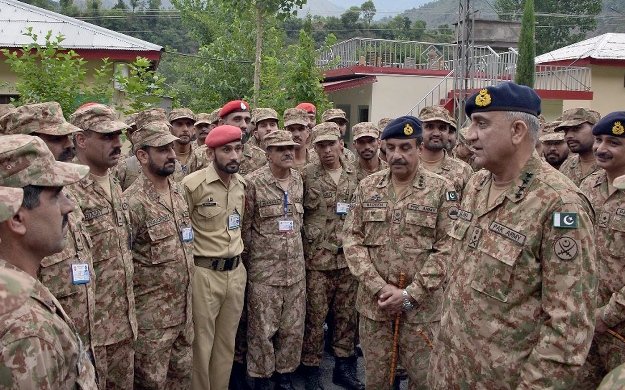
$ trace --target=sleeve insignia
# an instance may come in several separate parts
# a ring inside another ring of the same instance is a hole
[[[484,107],[490,105],[492,101],[491,96],[488,92],[488,90],[486,89],[481,89],[475,99],[475,104],[480,107]]]
[[[449,201],[458,201],[458,196],[456,192],[454,191],[447,191],[446,194],[446,200]]]
[[[554,212],[553,217],[553,227],[571,229],[576,229],[578,226],[578,217],[577,213],[573,212],[568,213],[562,212]]]

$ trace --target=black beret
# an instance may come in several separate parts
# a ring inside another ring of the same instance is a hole
[[[467,99],[465,107],[465,111],[468,116],[475,112],[500,111],[515,111],[528,113],[537,116],[541,113],[541,99],[533,89],[526,86],[520,85],[510,82],[506,82],[495,86],[490,86],[481,90]]]
[[[402,116],[391,121],[384,129],[381,135],[380,139],[383,140],[391,138],[404,139],[414,139],[420,137],[422,133],[421,121],[417,118],[413,116]]]
[[[625,111],[617,111],[609,114],[604,117],[597,122],[594,126],[592,130],[593,135],[607,135],[619,137],[625,137]]]

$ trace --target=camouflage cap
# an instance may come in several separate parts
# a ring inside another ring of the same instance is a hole
[[[329,109],[325,111],[324,111],[322,115],[322,122],[327,122],[331,120],[338,119],[342,119],[346,121],[347,121],[346,114],[343,110],[339,109]]]
[[[0,187],[0,222],[3,222],[9,219],[16,214],[21,206],[23,199],[23,192],[22,188]]]
[[[28,185],[45,186],[64,186],[77,182],[88,174],[89,166],[56,161],[53,155],[41,138],[25,135],[3,135],[0,147],[0,185],[14,187],[24,187]]]
[[[561,122],[555,129],[556,132],[561,131],[566,127],[578,126],[583,123],[587,122],[591,125],[595,124],[599,121],[601,117],[599,113],[593,110],[588,109],[584,108],[575,108],[564,111],[560,118]]]
[[[391,122],[393,121],[393,118],[384,117],[386,118],[381,118],[378,122],[378,129],[381,131],[383,131],[386,126]]]
[[[134,113],[127,115],[124,120],[124,124],[125,123],[131,128],[135,128],[134,130],[136,130],[136,116],[137,118],[138,113]]]
[[[374,123],[370,122],[362,122],[357,124],[352,127],[353,137],[354,141],[360,138],[364,137],[368,137],[379,138],[380,132],[378,128]]]
[[[213,110],[209,115],[210,124],[214,124],[218,122],[220,118],[219,116],[220,108],[216,108],[218,109]]]
[[[167,118],[170,123],[174,121],[175,120],[185,118],[190,119],[195,122],[196,121],[196,117],[194,113],[188,108],[179,108],[175,109],[172,109],[169,113]]]
[[[15,109],[0,118],[0,126],[3,134],[26,134],[37,133],[56,136],[65,136],[82,130],[67,122],[63,115],[61,107],[58,102],[45,102],[47,103],[27,104]]]
[[[133,153],[145,146],[156,147],[167,145],[180,139],[171,134],[169,126],[166,122],[148,122],[130,136],[133,146]]]
[[[437,105],[435,106],[431,106],[425,107],[421,110],[419,114],[419,118],[422,122],[441,121],[448,124],[452,126],[454,131],[457,127],[455,119],[451,116],[449,112],[444,106]]]
[[[276,130],[266,135],[263,140],[263,144],[265,148],[272,146],[296,146],[300,144],[294,142],[292,136],[291,132],[284,130]]]
[[[270,108],[257,108],[252,111],[251,116],[251,122],[255,124],[264,120],[271,119],[273,119],[277,121],[279,120],[277,112],[274,109]]]
[[[294,124],[299,124],[304,126],[308,126],[309,121],[307,112],[305,110],[296,108],[290,108],[285,110],[283,115],[284,121],[284,127],[290,126]]]
[[[542,142],[555,141],[564,141],[564,136],[563,132],[555,132],[555,128],[561,123],[558,121],[554,121],[550,122],[546,122],[540,135],[538,139]]]
[[[469,127],[467,126],[465,126],[458,131],[458,141],[466,145],[467,144],[467,140],[466,139]]]
[[[87,103],[78,108],[70,117],[70,122],[81,129],[93,131],[99,133],[105,134],[117,132],[129,128],[129,126],[117,118],[117,115],[114,109],[103,104],[97,103]]]
[[[196,126],[202,124],[210,125],[212,122],[209,120],[211,119],[210,114],[206,113],[200,113],[196,115],[196,120],[195,124]]]
[[[135,120],[136,122],[137,129],[140,129],[147,125],[147,124],[156,122],[160,123],[164,123],[169,129],[171,126],[168,120],[164,109],[160,108],[151,108],[142,111],[138,113]]]
[[[315,143],[323,141],[332,141],[340,139],[340,132],[339,128],[337,124],[333,122],[323,122],[313,127],[312,132],[312,142]]]

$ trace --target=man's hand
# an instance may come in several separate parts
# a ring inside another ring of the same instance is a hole
[[[379,292],[378,295],[378,304],[380,308],[390,314],[394,314],[398,313],[402,311],[403,298],[402,294],[402,290],[390,284],[386,284]]]
[[[604,323],[603,318],[603,308],[597,308],[595,312],[595,332],[601,334],[605,333],[609,329],[607,325]]]

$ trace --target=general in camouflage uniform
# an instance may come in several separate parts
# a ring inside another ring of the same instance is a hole
[[[346,117],[346,113],[340,109],[329,109],[324,111],[322,115],[322,122],[331,122],[336,123],[339,127],[340,134],[340,138],[343,143],[344,147],[342,153],[347,162],[351,164],[356,164],[356,157],[352,151],[348,149],[347,145],[345,143],[345,137],[347,129],[349,123]]]
[[[285,130],[289,131],[292,135],[294,141],[298,144],[295,148],[294,163],[294,168],[301,172],[306,165],[313,162],[319,162],[316,153],[312,147],[309,147],[310,142],[311,131],[309,127],[309,119],[306,111],[299,108],[289,108],[284,111],[283,117]]]
[[[597,285],[592,210],[586,199],[570,181],[539,158],[534,148],[539,129],[540,97],[531,89],[510,82],[480,90],[468,99],[466,111],[472,120],[466,139],[475,150],[477,163],[485,168],[473,176],[465,188],[463,199],[449,234],[453,240],[450,259],[453,265],[444,296],[440,330],[430,362],[428,382],[432,389],[470,388],[495,390],[500,389],[571,388],[588,352],[592,338]]]
[[[388,168],[388,164],[379,157],[380,138],[379,140],[380,131],[377,126],[371,122],[362,122],[353,126],[353,145],[358,155],[358,159],[355,165],[357,173],[357,181],[359,182],[364,178],[374,173]]]
[[[129,188],[133,183],[141,174],[142,168],[137,158],[134,154],[120,161],[114,169],[114,175],[118,180],[123,191]],[[161,108],[155,108],[142,111],[136,114],[134,118],[134,125],[137,129],[142,128],[149,123],[156,122],[166,122],[170,128],[165,111]],[[172,176],[175,181],[180,182],[186,174],[180,162],[176,158],[175,170]],[[132,144],[132,136],[130,138]]]
[[[82,222],[83,216],[80,208],[75,208],[68,216],[68,223],[67,244],[63,251],[44,258],[41,263],[38,275],[39,280],[44,284],[63,306],[66,312],[76,327],[87,349],[91,351],[91,335],[94,331],[95,292],[95,276],[93,268],[91,249],[91,241]],[[57,161],[62,161],[66,162],[73,158],[73,143],[70,136],[82,130],[65,121],[60,105],[54,101],[45,103],[25,105],[2,117],[0,124],[6,134],[29,134],[39,136],[46,144]],[[89,274],[89,280],[80,282],[74,281],[72,269],[76,267],[81,267],[87,270]]]
[[[457,195],[451,182],[419,166],[419,148],[421,140],[421,125],[417,118],[407,116],[395,119],[386,127],[381,139],[386,141],[390,168],[371,175],[362,180],[354,196],[353,205],[344,227],[344,241],[346,259],[352,273],[358,279],[359,285],[356,306],[360,315],[360,338],[365,360],[366,388],[377,389],[389,388],[389,374],[393,345],[393,320],[400,314],[399,343],[399,361],[406,370],[410,379],[410,389],[425,389],[431,344],[438,328],[443,287],[448,268],[449,240],[447,233],[457,210]],[[399,281],[403,273],[403,286]],[[416,310],[411,310],[413,305],[418,306]]]
[[[456,193],[461,197],[463,189],[473,173],[471,166],[463,161],[449,156],[446,147],[449,142],[449,137],[451,133],[455,133],[456,124],[455,120],[443,106],[429,106],[422,109],[419,114],[419,118],[423,124],[423,141],[422,152],[420,158],[420,164],[423,168],[440,175],[444,177],[453,183]]]
[[[96,103],[89,103],[80,107],[70,118],[71,123],[84,130],[75,136],[77,157],[78,161],[91,167],[91,174],[69,188],[72,193],[84,215],[83,224],[91,238],[94,269],[97,280],[95,322],[92,337],[100,388],[111,388],[128,389],[133,387],[134,353],[134,343],[137,333],[137,327],[133,289],[133,267],[130,246],[131,231],[127,204],[122,199],[122,190],[117,180],[110,174],[109,169],[114,167],[121,156],[120,133],[128,126],[121,122],[117,121],[115,112],[112,108]]]
[[[142,174],[124,194],[124,200],[129,206],[133,234],[132,249],[134,268],[134,289],[139,333],[136,341],[134,382],[136,388],[161,389],[188,389],[191,385],[193,329],[191,311],[191,282],[193,269],[192,244],[193,234],[187,204],[180,185],[170,178],[175,166],[175,154],[172,143],[177,139],[170,132],[166,122],[153,122],[147,124],[133,134],[135,152],[142,166]]]
[[[0,187],[0,367],[3,389],[97,389],[94,369],[86,348],[72,322],[58,301],[45,286],[36,279],[39,263],[43,257],[59,252],[64,248],[67,216],[74,209],[74,204],[61,192],[63,186],[78,181],[88,173],[88,168],[73,164],[57,162],[42,140],[35,137],[20,135],[0,136],[0,186],[9,186],[14,188]],[[88,278],[88,270],[80,269],[78,273],[82,279]],[[18,214],[19,218],[13,219],[14,214]]]
[[[555,127],[554,131],[557,132],[563,131],[565,140],[570,150],[574,155],[570,156],[559,168],[560,172],[572,180],[575,185],[579,186],[584,179],[599,169],[594,158],[593,151],[594,138],[592,135],[592,127],[600,118],[600,114],[593,110],[582,108],[574,108],[565,111],[559,119],[560,123]]]
[[[307,368],[308,388],[316,388],[319,375],[318,368],[322,359],[323,345],[323,325],[329,311],[333,313],[334,325],[332,348],[336,359],[333,380],[346,387],[354,389],[363,387],[356,378],[354,353],[356,334],[357,314],[355,308],[357,282],[347,267],[343,253],[342,230],[344,221],[349,211],[349,203],[358,183],[355,169],[342,156],[339,128],[335,123],[326,122],[313,127],[313,140],[320,162],[307,165],[302,172],[304,183],[304,245],[306,264],[306,282],[307,296],[306,319],[302,362]]]
[[[597,257],[601,265],[599,269],[599,290],[596,314],[596,332],[590,352],[583,370],[580,374],[577,389],[595,388],[608,372],[625,362],[625,344],[615,336],[607,332],[608,328],[620,335],[625,335],[625,276],[622,271],[625,257],[625,190],[614,188],[614,179],[622,173],[625,168],[625,112],[614,112],[599,120],[592,129],[595,137],[595,153],[600,170],[592,174],[583,181],[580,188],[589,199],[595,211],[595,225]]]
[[[276,130],[264,137],[269,163],[247,177],[245,218],[243,227],[244,235],[244,244],[247,254],[244,259],[248,273],[247,297],[248,331],[247,369],[250,376],[256,378],[258,388],[268,388],[273,374],[277,372],[279,389],[292,389],[291,374],[299,366],[302,348],[306,302],[305,271],[301,232],[303,224],[303,184],[300,174],[292,168],[295,143],[288,131]]]

